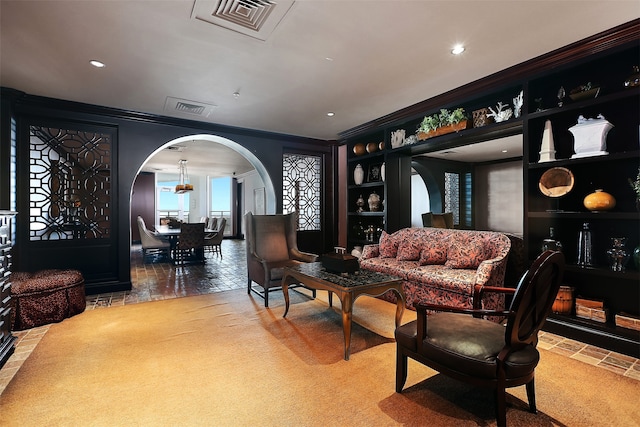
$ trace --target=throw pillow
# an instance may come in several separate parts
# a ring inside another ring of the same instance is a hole
[[[382,231],[379,243],[380,257],[383,258],[395,258],[397,254],[398,248],[398,242],[390,235],[386,231]]]
[[[360,259],[364,260],[376,257],[380,256],[379,255],[379,246],[370,244],[371,245],[365,245],[362,251],[362,255]]]
[[[422,246],[420,242],[409,240],[402,240],[398,246],[397,255],[397,259],[401,261],[415,261],[419,259]]]
[[[441,265],[446,263],[447,259],[447,245],[443,242],[436,242],[424,247],[421,252],[419,262],[420,265]]]
[[[452,268],[478,268],[479,264],[488,259],[488,253],[485,243],[480,239],[473,239],[469,241],[462,241],[454,239],[451,239],[451,243],[448,249],[447,256],[446,266]]]

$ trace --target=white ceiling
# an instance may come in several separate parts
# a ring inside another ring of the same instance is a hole
[[[336,139],[339,133],[604,30],[640,17],[639,1],[521,0],[484,1],[378,0],[297,0],[261,35],[266,41],[202,20],[219,0],[125,1],[96,0],[74,1],[0,1],[0,85],[31,94],[142,112],[200,120],[219,124],[324,139]],[[174,110],[178,102],[202,106],[202,116]],[[458,57],[449,54],[452,45],[463,42],[468,49]],[[107,64],[100,70],[88,64],[94,58]],[[286,9],[291,1],[280,2]]]

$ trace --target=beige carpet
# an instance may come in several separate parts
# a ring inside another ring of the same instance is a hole
[[[492,394],[458,383],[416,363],[410,363],[406,392],[394,393],[395,347],[392,338],[395,305],[364,296],[356,301],[354,318],[361,326],[354,324],[351,361],[343,361],[341,317],[322,300],[313,300],[293,292],[290,313],[284,320],[282,299],[274,297],[268,310],[261,301],[241,290],[89,311],[53,326],[0,397],[0,426],[158,426],[162,425],[279,426],[340,426],[355,425],[378,426],[411,425],[456,426],[494,426]],[[639,424],[640,382],[543,350],[536,381],[539,415],[526,412],[524,387],[509,390],[507,420],[511,426],[630,426]],[[411,312],[405,314],[406,321],[416,314]]]

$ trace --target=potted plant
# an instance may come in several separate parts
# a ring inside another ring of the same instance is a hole
[[[417,135],[419,140],[423,140],[431,137],[436,136],[436,131],[440,125],[440,120],[438,114],[433,114],[435,115],[425,116],[423,119],[417,130]]]
[[[466,129],[468,120],[462,107],[450,111],[446,109],[441,109],[440,112],[429,116],[425,116],[418,128],[417,131],[418,140],[424,140],[434,136],[441,135]]]
[[[467,121],[467,117],[466,116],[463,108],[457,108],[450,113],[448,117],[449,124],[452,125],[460,124]]]

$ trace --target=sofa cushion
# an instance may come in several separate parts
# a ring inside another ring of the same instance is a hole
[[[445,265],[427,265],[418,267],[406,272],[406,279],[410,281],[456,293],[463,295],[471,296],[476,282],[476,270],[472,269],[456,269],[448,267]]]
[[[471,268],[477,268],[481,263],[489,258],[489,254],[485,243],[481,237],[475,236],[469,236],[469,239],[451,239],[447,253],[447,260],[445,264],[447,267],[460,269]]]
[[[375,258],[360,260],[360,268],[368,270],[399,277],[405,279],[408,272],[412,271],[419,266],[417,261],[401,261],[396,258],[384,258],[379,257]]]
[[[434,242],[430,242],[424,245],[421,252],[419,260],[419,265],[440,265],[444,264],[447,260],[448,247],[446,243],[441,241]]]
[[[422,242],[420,241],[410,240],[401,240],[398,246],[396,258],[401,261],[415,261],[419,260],[422,247]]]
[[[387,231],[382,231],[379,244],[380,258],[394,258],[397,256],[398,246],[398,241],[392,236],[385,232]]]

